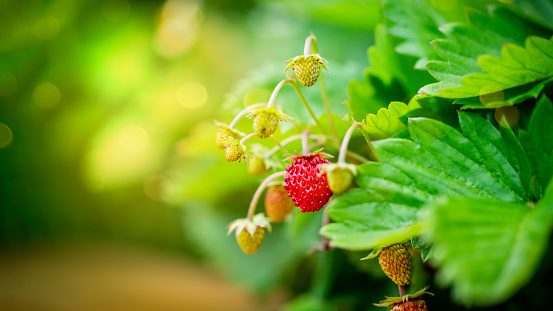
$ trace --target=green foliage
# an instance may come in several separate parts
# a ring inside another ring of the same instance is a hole
[[[377,114],[367,114],[365,129],[371,140],[379,140],[391,137],[407,128],[400,120],[400,117],[411,111],[420,107],[416,101],[412,101],[407,105],[401,102],[391,102],[387,108],[382,108],[378,110]]]
[[[539,101],[531,116],[530,123],[527,130],[520,133],[520,140],[533,166],[536,173],[536,183],[543,189],[547,188],[547,183],[551,180],[553,173],[553,122],[551,122],[551,116],[553,116],[553,105],[550,99],[546,97],[542,97]]]
[[[436,51],[445,61],[431,61],[426,65],[429,71],[439,82],[422,87],[420,92],[450,98],[460,98],[480,96],[498,92],[544,79],[553,75],[553,47],[552,42],[543,38],[550,38],[552,31],[506,8],[492,8],[487,15],[473,10],[468,10],[467,24],[449,24],[441,27],[447,39],[438,39],[433,41],[433,45]]]
[[[496,200],[463,198],[437,201],[429,207],[432,211],[430,219],[431,237],[436,249],[435,254],[440,263],[439,280],[446,284],[453,283],[453,293],[455,298],[468,305],[491,305],[506,299],[527,282],[534,273],[543,255],[553,224],[553,187],[550,187],[543,200],[534,208],[519,204],[512,204]]]

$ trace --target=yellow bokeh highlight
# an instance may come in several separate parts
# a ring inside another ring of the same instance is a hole
[[[129,14],[130,10],[130,6],[128,1],[124,0],[110,0],[105,2],[102,8],[102,13],[105,18],[110,21],[115,22],[123,21]]]
[[[7,96],[8,96],[14,93],[17,87],[17,79],[10,73],[5,72],[7,73],[4,73],[0,74],[0,97]]]
[[[10,128],[5,124],[0,122],[0,149],[2,149],[8,147],[11,143],[13,139],[13,134]]]
[[[132,180],[143,173],[144,169],[147,169],[152,159],[152,154],[149,145],[149,134],[143,127],[132,124],[127,124],[116,127],[100,135],[90,151],[88,155],[86,166],[84,167],[88,185],[93,190],[97,191],[107,187],[123,183]]]
[[[174,194],[175,186],[174,184],[167,176],[159,174],[149,176],[144,182],[143,187],[146,196],[152,200],[157,201],[163,201]]]
[[[33,93],[33,97],[35,104],[39,107],[44,109],[48,109],[54,107],[60,102],[61,96],[59,89],[53,84],[49,82],[44,82],[35,87]]]
[[[200,21],[202,17],[199,1],[195,0],[182,1],[178,0],[169,0],[164,5],[161,11],[160,18],[154,43],[157,51],[161,55],[170,58],[179,56],[189,51],[194,45],[196,41],[199,28]]]
[[[485,107],[490,108],[495,108],[496,103],[500,103],[504,101],[505,97],[504,93],[502,89],[499,85],[491,83],[493,84],[487,84],[483,86],[480,90],[479,94],[479,98],[481,102]]]
[[[207,92],[205,88],[202,84],[195,82],[189,82],[183,84],[177,89],[176,93],[176,97],[179,104],[188,109],[197,109],[203,106],[207,99]]]
[[[508,127],[506,126],[508,125],[501,121],[504,117],[507,122],[509,127],[513,127],[517,125],[519,122],[520,117],[519,116],[519,112],[517,107],[515,106],[505,106],[496,109],[494,115],[497,122],[499,124],[504,127]]]
[[[47,16],[42,18],[35,23],[34,28],[34,33],[36,37],[40,40],[50,40],[56,37],[59,33],[60,29],[60,25],[58,21],[55,17],[51,16]]]

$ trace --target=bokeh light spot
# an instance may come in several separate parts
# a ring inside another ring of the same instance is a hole
[[[130,6],[128,1],[124,0],[112,0],[105,2],[102,11],[103,16],[109,21],[116,22],[124,20],[129,14],[130,10]]]
[[[502,102],[505,100],[505,96],[503,91],[502,91],[501,87],[495,84],[487,84],[480,89],[479,98],[481,102],[485,107],[490,108],[495,108],[495,103]]]
[[[174,0],[170,0],[165,3],[162,9],[155,41],[155,46],[159,54],[169,58],[178,56],[189,51],[193,46],[196,40],[200,22],[202,18],[202,12],[199,4],[197,0],[182,1]]]
[[[45,82],[40,84],[34,89],[33,94],[33,98],[37,106],[44,109],[48,109],[54,107],[59,103],[61,96],[59,89],[53,84],[49,82]]]
[[[268,90],[263,88],[256,88],[250,90],[244,95],[243,99],[244,107],[247,107],[254,104],[261,103],[267,103],[272,93]]]
[[[34,33],[37,38],[41,40],[50,40],[56,37],[60,30],[60,25],[58,21],[55,17],[51,16],[47,16],[35,22],[34,29]]]
[[[199,108],[204,105],[207,99],[207,92],[205,88],[202,84],[195,82],[190,82],[182,85],[177,89],[176,93],[176,97],[179,104],[188,109],[195,109]]]
[[[17,81],[15,77],[12,74],[8,73],[2,73],[4,74],[0,74],[0,96],[8,96],[12,94],[16,90],[17,86]]]
[[[173,182],[165,175],[156,174],[148,177],[144,182],[144,186],[143,184],[145,194],[152,200],[157,201],[164,201],[167,197],[171,196],[174,192],[175,187]]]
[[[8,147],[11,143],[13,139],[13,134],[10,128],[5,124],[0,122],[0,149],[2,149]]]
[[[518,109],[514,106],[505,106],[496,109],[494,114],[495,118],[498,123],[499,124],[504,127],[513,127],[517,125],[519,121],[519,113]],[[508,125],[501,121],[504,117],[508,124]]]

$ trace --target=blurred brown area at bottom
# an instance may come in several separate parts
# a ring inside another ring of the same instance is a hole
[[[48,247],[43,246],[24,250],[4,252],[0,256],[0,310],[5,311],[62,311],[115,310],[120,311],[131,310],[135,311],[148,310],[164,311],[169,310],[189,311],[234,310],[247,311],[276,310],[288,298],[284,292],[275,291],[262,299],[257,298],[253,293],[226,280],[216,273],[189,260],[132,248],[109,245],[91,245],[81,246],[56,245]]]

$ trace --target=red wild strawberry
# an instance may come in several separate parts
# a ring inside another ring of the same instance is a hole
[[[272,222],[282,222],[286,217],[292,210],[294,206],[294,204],[288,195],[286,191],[282,185],[276,185],[269,188],[266,194],[265,199],[265,207],[266,213],[271,221]]]
[[[328,185],[326,173],[320,174],[322,165],[326,163],[331,163],[327,160],[322,158],[320,154],[311,154],[307,155],[294,157],[294,162],[286,167],[286,173],[284,177],[285,182],[284,186],[295,206],[299,207],[302,212],[312,212],[320,210],[328,201],[333,194]]]

